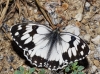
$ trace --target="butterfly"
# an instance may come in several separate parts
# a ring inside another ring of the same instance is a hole
[[[68,65],[70,63],[75,62],[73,61],[78,61],[83,59],[87,56],[89,52],[89,48],[87,44],[79,37],[71,33],[67,32],[65,32],[61,31],[59,27],[58,27],[54,29],[53,29],[50,27],[49,26],[36,23],[30,22],[22,22],[24,23],[17,24],[11,27],[11,35],[13,39],[22,50],[24,50],[24,55],[31,64],[36,66],[37,67],[44,67],[49,69],[50,70],[56,70],[61,69]]]

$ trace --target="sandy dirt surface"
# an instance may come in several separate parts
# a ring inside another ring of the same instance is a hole
[[[45,8],[45,3],[48,3],[55,2],[59,4],[54,11],[56,11],[58,16],[58,17],[62,18],[62,24],[64,24],[68,25],[73,24],[79,28],[80,29],[79,33],[80,32],[79,36],[84,40],[85,40],[89,47],[91,52],[89,54],[87,57],[87,58],[89,62],[89,67],[83,71],[88,73],[86,74],[100,74],[100,0],[63,0],[59,1],[55,0],[39,0],[41,5]],[[30,0],[31,1],[25,0],[27,1],[21,0],[11,0],[5,1],[7,0],[1,0],[0,3],[0,39],[0,74],[13,74],[15,70],[16,70],[21,66],[25,67],[25,69],[29,69],[30,68],[30,64],[26,64],[28,63],[23,55],[22,51],[20,51],[18,47],[17,49],[16,46],[12,40],[9,29],[14,25],[19,22],[22,22],[22,19],[23,17],[28,19],[29,20],[35,21],[42,24],[45,24],[45,20],[42,14],[38,9],[34,1]],[[46,69],[46,74],[52,74],[54,73],[47,70]],[[36,73],[35,71],[35,74],[38,74],[38,68]],[[61,73],[57,73],[60,74],[64,74],[62,71]]]

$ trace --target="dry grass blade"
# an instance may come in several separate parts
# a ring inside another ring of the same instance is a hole
[[[16,0],[16,7],[18,8],[19,12],[19,17],[21,15],[21,11],[20,2],[19,0]]]
[[[0,24],[2,24],[3,21],[5,17],[5,15],[7,11],[9,3],[9,0],[7,0],[6,5],[1,14],[0,20]],[[1,28],[1,25],[0,26]]]
[[[26,1],[22,0],[21,1],[21,2],[24,6],[25,7],[25,11],[23,12],[26,12],[21,14],[23,14],[25,18],[29,17],[29,15],[28,10],[29,12],[28,6]]]
[[[38,0],[36,0],[37,5],[39,6],[41,11],[46,19],[49,23],[52,28],[55,29],[55,27],[52,22],[49,16],[44,10],[44,9],[41,5]]]
[[[6,38],[11,41],[11,39],[6,32],[3,27],[1,27],[2,31],[3,31]]]

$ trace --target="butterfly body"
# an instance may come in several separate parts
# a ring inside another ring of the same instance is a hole
[[[55,28],[53,31],[50,27],[47,26],[34,23],[23,23],[15,25],[11,28],[11,34],[13,38],[13,39],[17,44],[18,46],[24,50],[24,55],[30,63],[38,67],[45,67],[51,70],[56,70],[61,69],[66,66],[70,63],[76,61],[81,60],[88,55],[89,51],[89,49],[86,43],[79,37],[71,33],[67,32],[63,32],[63,31],[61,32],[59,28]]]

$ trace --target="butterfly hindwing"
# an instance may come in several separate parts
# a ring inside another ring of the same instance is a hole
[[[69,63],[72,62],[84,59],[85,56],[88,55],[89,51],[89,49],[86,43],[79,37],[73,34],[69,33],[64,33],[60,36],[63,37],[65,37],[62,35],[66,35],[66,36],[67,37],[63,39],[62,37],[63,41],[61,42],[65,41],[67,45],[68,46],[66,51],[62,53],[63,59]],[[67,36],[68,35],[69,35],[71,39],[70,40],[69,42],[67,39],[68,37]],[[64,47],[66,48],[67,47],[63,46]],[[63,45],[63,43],[61,44]],[[65,43],[64,42],[64,44],[65,44]]]

